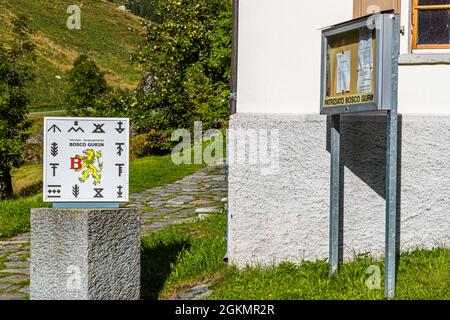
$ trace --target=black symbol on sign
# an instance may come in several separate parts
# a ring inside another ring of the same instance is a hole
[[[61,185],[48,185],[48,188],[50,189],[47,190],[48,194],[47,198],[61,198],[61,194],[60,196],[61,190]]]
[[[94,188],[94,190],[96,193],[94,197],[95,198],[104,198],[102,194],[102,193],[104,189],[102,188]]]
[[[120,157],[121,156],[124,150],[123,147],[126,144],[124,143],[116,143],[117,149],[118,150],[117,153]]]
[[[80,189],[78,185],[74,185],[72,188],[72,193],[76,199],[78,197],[80,193]]]
[[[119,186],[117,187],[118,189],[117,196],[118,198],[122,198],[123,194],[123,186]]]
[[[56,170],[59,165],[58,163],[50,163],[50,165],[53,171],[53,176],[54,178],[56,174]]]
[[[95,130],[91,133],[105,133],[105,131],[103,129],[104,124],[94,124],[96,123],[92,124],[95,126]]]
[[[79,128],[79,124],[78,121],[74,121],[74,126],[69,129],[68,132],[75,131],[75,132],[82,131],[83,133],[85,132],[80,126]]]
[[[123,172],[123,168],[124,164],[116,164],[117,168],[118,166],[118,171],[119,177],[121,177]]]
[[[58,144],[55,142],[51,144],[51,154],[54,158],[55,157],[58,155]]]
[[[60,128],[55,124],[51,126],[48,131],[49,133],[52,129],[54,133],[55,132],[56,132],[57,129],[60,133],[61,132]]]
[[[122,133],[125,129],[126,128],[122,128],[123,123],[124,122],[120,121],[116,123],[120,126],[117,128],[116,127],[116,131],[119,133]]]

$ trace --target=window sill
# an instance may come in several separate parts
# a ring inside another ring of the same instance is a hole
[[[419,54],[413,53],[415,54],[401,54],[399,58],[399,65],[450,65],[450,53],[446,53],[424,54]]]

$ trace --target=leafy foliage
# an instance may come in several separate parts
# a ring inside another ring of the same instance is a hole
[[[150,154],[160,154],[169,151],[172,144],[167,138],[173,130],[181,128],[192,128],[194,121],[202,121],[204,130],[223,127],[227,124],[228,114],[231,52],[232,4],[231,0],[139,0],[129,2],[144,4],[150,6],[155,21],[146,23],[147,34],[131,57],[132,63],[137,64],[144,75],[142,84],[133,92],[128,90],[108,88],[101,72],[95,64],[85,56],[79,56],[69,77],[71,88],[68,95],[72,113],[80,115],[115,117],[126,116],[131,118],[133,132],[140,135],[135,144],[143,146],[141,152],[137,151],[136,156],[144,156]]]
[[[34,78],[31,65],[35,58],[34,52],[35,47],[30,38],[32,31],[29,26],[29,19],[24,15],[19,15],[15,21],[13,30],[14,36],[6,48],[0,44],[0,199],[11,198],[13,194],[11,176],[10,172],[12,167],[19,164],[20,155],[24,144],[28,136],[27,131],[31,123],[27,120],[29,99],[29,95],[26,89],[29,84]]]
[[[170,152],[171,148],[170,137],[166,132],[151,130],[149,132],[144,134],[136,135],[131,139],[131,159],[141,158],[151,154],[156,155],[162,155]]]
[[[219,128],[225,124],[228,116],[228,105],[231,55],[231,0],[152,0],[155,15],[159,18],[160,22],[152,22],[147,24],[147,35],[136,51],[132,56],[132,61],[138,64],[144,73],[153,77],[154,81],[139,103],[138,108],[138,126],[143,131],[150,129],[159,130],[172,130],[178,128],[191,128],[195,119],[203,121],[205,130],[212,127]]]
[[[125,4],[126,8],[136,15],[149,19],[153,21],[159,21],[158,17],[155,13],[153,2],[154,1],[144,0],[127,0]]]
[[[110,88],[97,98],[93,106],[93,109],[89,111],[89,115],[97,117],[112,117],[129,116],[131,107],[132,109],[136,103],[134,95],[130,90],[124,89],[116,89]]]
[[[81,54],[75,61],[71,70],[68,76],[69,88],[67,94],[67,100],[69,104],[69,110],[71,114],[82,116],[89,114],[89,109],[94,107],[98,98],[107,91],[108,87],[104,76],[104,72],[100,70],[96,63],[85,54]]]

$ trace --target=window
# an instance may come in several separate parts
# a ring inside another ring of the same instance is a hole
[[[413,12],[412,23],[413,27],[412,46],[413,49],[450,49],[450,0],[413,0]]]

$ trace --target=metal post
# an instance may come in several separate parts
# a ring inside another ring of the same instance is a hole
[[[397,111],[389,111],[387,117],[387,157],[386,190],[386,231],[385,254],[385,296],[390,299],[394,297],[395,293],[395,280],[396,258],[396,202],[397,194],[396,190],[397,184],[397,125]]]
[[[398,49],[399,27],[398,15],[393,18],[396,20],[393,27],[392,74],[392,97],[391,110],[387,112],[387,144],[386,167],[386,205],[385,262],[385,297],[391,299],[395,297],[396,268],[396,243],[397,211],[397,167],[398,115],[397,111],[398,99],[397,89],[398,83]]]
[[[338,270],[339,260],[339,231],[340,203],[341,171],[340,169],[341,165],[341,144],[340,121],[340,114],[331,116],[330,140],[331,150],[331,171],[330,194],[330,224],[329,247],[329,273],[331,277],[336,274]]]

